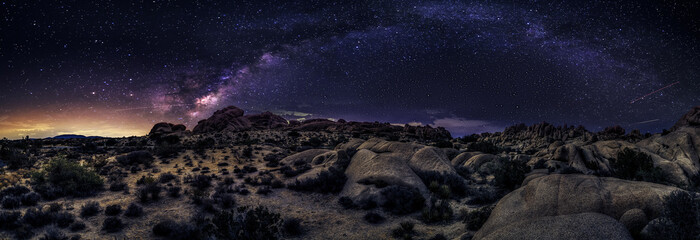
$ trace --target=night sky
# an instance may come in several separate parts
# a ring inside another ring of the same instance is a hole
[[[155,122],[185,123],[189,128],[218,109],[233,104],[251,113],[269,110],[290,119],[326,118],[445,126],[456,136],[472,133],[501,131],[504,127],[518,123],[530,124],[545,121],[556,124],[583,125],[594,132],[613,125],[655,133],[670,126],[700,100],[700,21],[698,1],[532,1],[514,4],[510,1],[332,1],[324,0],[300,2],[275,1],[54,1],[0,1],[0,138],[43,137],[69,133],[106,136],[145,135]]]

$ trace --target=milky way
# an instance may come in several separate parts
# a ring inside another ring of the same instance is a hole
[[[602,1],[533,1],[517,4],[501,1],[369,1],[343,1],[214,1],[195,3],[188,1],[105,1],[85,2],[51,1],[4,1],[0,7],[2,14],[0,29],[0,80],[5,85],[0,92],[0,137],[41,136],[78,132],[95,135],[116,136],[145,134],[153,123],[163,121],[186,124],[190,127],[224,106],[234,105],[251,112],[272,111],[291,119],[327,118],[445,126],[457,136],[472,133],[501,131],[506,125],[548,121],[555,124],[583,125],[593,131],[614,125],[654,132],[668,127],[692,106],[700,104],[700,64],[698,3],[643,1],[618,2]],[[675,82],[679,83],[634,102],[630,101]]]

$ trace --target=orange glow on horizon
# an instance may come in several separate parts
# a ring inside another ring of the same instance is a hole
[[[73,134],[89,136],[116,137],[141,136],[146,135],[155,122],[146,118],[141,114],[121,112],[110,110],[98,110],[90,108],[85,108],[74,110],[54,111],[50,113],[46,113],[35,111],[9,113],[4,115],[0,115],[0,138],[15,139],[19,139],[28,136],[31,138],[42,138],[51,137],[64,134]]]

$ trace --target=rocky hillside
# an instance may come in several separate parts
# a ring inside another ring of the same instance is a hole
[[[203,120],[191,132],[184,125],[157,123],[147,136],[117,139],[60,139],[0,141],[0,160],[5,164],[0,180],[0,238],[35,239],[334,239],[694,239],[700,232],[697,189],[700,141],[699,107],[692,109],[668,132],[645,136],[616,127],[593,133],[581,127],[555,126],[545,123],[530,126],[516,125],[501,133],[483,134],[454,139],[444,129],[361,122],[334,121],[319,119],[300,122],[288,121],[271,113],[245,115],[242,109],[228,107]]]

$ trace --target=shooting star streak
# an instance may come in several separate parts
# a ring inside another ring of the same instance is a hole
[[[175,104],[171,105],[159,105],[144,107],[137,107],[131,108],[119,109],[115,110],[115,112],[130,111],[134,110],[149,109],[162,107],[166,107],[185,106],[192,106],[195,104]]]
[[[630,102],[630,104],[632,104],[649,96],[658,92],[662,90],[670,87],[679,83],[681,82],[679,81],[672,83],[666,86],[654,91],[643,96],[635,99]]]
[[[653,122],[660,121],[660,119],[652,119],[654,120],[650,120],[639,122],[633,123],[630,125],[644,124]]]

